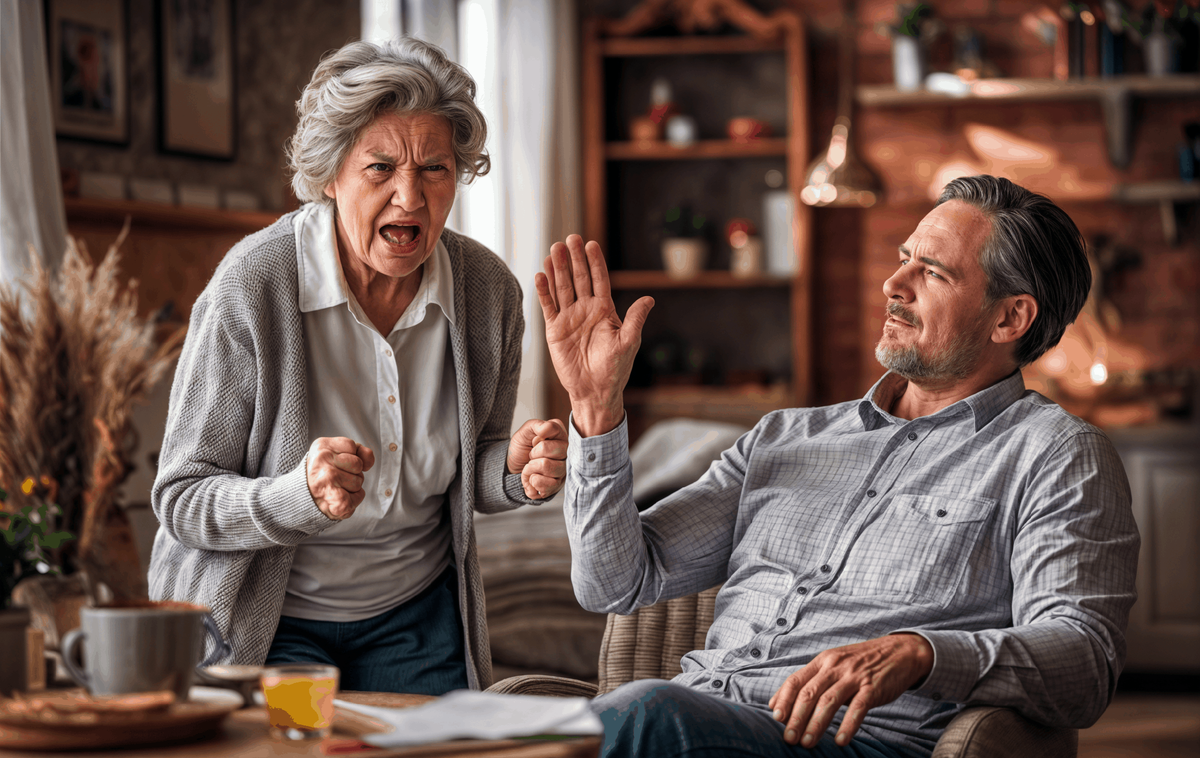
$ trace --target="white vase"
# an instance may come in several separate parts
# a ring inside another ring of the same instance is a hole
[[[703,271],[707,256],[707,243],[704,239],[696,238],[666,238],[662,244],[662,251],[664,267],[670,278],[683,279],[693,278]]]
[[[1145,36],[1143,47],[1146,71],[1148,75],[1156,77],[1168,75],[1172,70],[1173,48],[1172,42],[1166,33],[1160,30],[1156,30]]]
[[[897,89],[904,91],[913,91],[921,88],[925,73],[924,52],[917,37],[897,34],[893,39],[893,67],[894,79]]]

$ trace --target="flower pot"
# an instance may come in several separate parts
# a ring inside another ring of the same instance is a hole
[[[27,629],[30,619],[29,609],[23,608],[9,608],[0,611],[0,651],[4,651],[0,658],[0,696],[10,696],[15,691],[25,691],[28,687],[28,656],[26,647]]]
[[[685,279],[694,278],[704,269],[708,250],[707,242],[703,239],[697,238],[666,238],[662,244],[662,252],[665,270],[670,277],[678,279]]]
[[[893,55],[893,67],[894,81],[897,89],[904,91],[913,91],[921,88],[925,75],[925,62],[924,51],[917,37],[897,34],[893,39],[892,51]]]

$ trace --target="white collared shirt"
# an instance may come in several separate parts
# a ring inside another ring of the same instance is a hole
[[[340,621],[364,620],[396,607],[424,590],[451,562],[451,536],[443,501],[456,474],[460,450],[456,379],[449,339],[454,316],[454,290],[448,253],[440,240],[426,264],[415,298],[385,338],[372,324],[348,288],[337,252],[333,208],[322,203],[304,207],[295,219],[300,299],[307,353],[309,438],[345,436],[374,450],[376,465],[365,474],[366,497],[351,516],[299,544],[291,568],[282,614],[306,619]]]

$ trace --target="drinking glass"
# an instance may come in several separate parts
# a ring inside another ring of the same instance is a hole
[[[339,671],[336,667],[322,664],[281,664],[264,668],[260,681],[268,712],[271,735],[279,739],[292,740],[305,740],[322,739],[330,734],[334,711],[334,700],[338,685]]]

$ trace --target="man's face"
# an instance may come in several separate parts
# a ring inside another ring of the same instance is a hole
[[[889,302],[882,336],[876,347],[876,356],[882,365],[909,379],[942,381],[965,378],[977,367],[980,355],[990,338],[992,307],[985,308],[986,277],[979,263],[979,253],[992,225],[979,210],[964,202],[952,200],[937,207],[926,216],[899,250],[899,269],[882,285]]]

